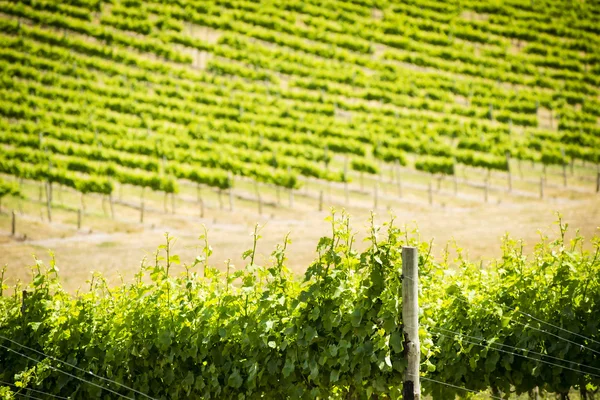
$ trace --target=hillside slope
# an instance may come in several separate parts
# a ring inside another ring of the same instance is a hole
[[[92,0],[0,2],[0,65],[2,80],[0,172],[25,178],[54,182],[88,193],[112,194],[115,183],[131,184],[169,193],[177,192],[182,179],[222,189],[231,187],[234,175],[293,189],[306,177],[345,182],[353,171],[379,173],[382,161],[409,165],[432,173],[453,174],[457,164],[504,171],[509,168],[508,157],[560,166],[576,160],[599,162],[600,4],[595,2],[487,1],[436,2],[428,0],[394,1],[267,1],[259,3],[243,1],[98,1]]]

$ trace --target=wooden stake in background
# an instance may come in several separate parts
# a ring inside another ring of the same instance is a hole
[[[15,236],[16,232],[16,214],[14,210],[12,212],[12,217],[11,232],[12,236]]]
[[[321,211],[323,210],[323,190],[320,190],[319,197],[319,205],[318,210]]]
[[[79,230],[81,229],[82,221],[82,211],[80,207],[77,212],[77,229]]]
[[[510,154],[507,150],[506,155],[507,172],[508,186],[508,191],[511,192],[512,192],[512,177],[510,163]]]
[[[233,176],[231,172],[228,172],[228,176],[230,184],[229,189],[228,187],[229,203],[229,210],[232,211],[233,211],[234,208],[233,203],[234,200],[233,195],[233,184],[234,180]]]
[[[396,173],[396,178],[398,190],[398,195],[401,199],[402,195],[402,188],[400,172],[399,161],[397,160],[395,161]]]
[[[376,210],[377,210],[378,206],[378,190],[379,186],[376,182],[374,189],[374,205],[373,209]]]
[[[259,188],[258,182],[256,181],[254,181],[255,190],[257,198],[258,204],[258,209],[259,215],[262,215],[262,200]]]
[[[433,203],[433,196],[432,183],[430,179],[428,186],[428,196],[429,204],[432,205]]]
[[[51,182],[47,182],[46,186],[47,214],[49,223],[50,222],[52,222],[51,213],[52,192]]]
[[[420,380],[419,376],[420,356],[420,346],[418,332],[419,328],[418,314],[419,316],[418,293],[418,252],[416,247],[402,247],[402,315],[404,339],[404,350],[408,363],[404,378],[403,397],[404,400],[420,400]]]

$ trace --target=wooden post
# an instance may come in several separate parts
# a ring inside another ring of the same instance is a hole
[[[11,231],[11,235],[14,236],[15,236],[16,232],[16,214],[14,210],[12,212],[12,218]]]
[[[457,176],[455,172],[453,175],[454,193],[454,195],[457,196],[458,192],[458,187]]]
[[[275,187],[276,191],[277,205],[279,207],[281,203],[280,186],[276,184]]]
[[[439,174],[441,175],[437,176],[437,191],[440,192],[441,188],[441,183],[443,178],[443,174]]]
[[[144,222],[144,218],[145,204],[143,200],[142,201],[140,209],[140,223],[142,223]]]
[[[223,191],[220,187],[218,191],[218,193],[219,207],[222,211],[224,207],[223,202],[222,193]]]
[[[487,204],[488,201],[489,191],[489,179],[486,178],[484,185],[484,200]]]
[[[523,175],[521,163],[521,159],[519,158],[518,157],[517,162],[519,173],[520,178],[523,179]]]
[[[563,163],[562,168],[563,166],[563,183],[564,187],[567,187],[567,164]]]
[[[262,215],[262,200],[259,189],[258,182],[254,180],[254,184],[257,198],[258,205],[258,209],[259,215]]]
[[[596,193],[599,193],[600,191],[600,170],[598,173],[597,171],[596,188]]]
[[[508,184],[508,191],[511,192],[512,192],[512,176],[510,164],[510,153],[506,151],[507,174]]]
[[[321,188],[319,196],[319,203],[318,210],[321,212],[323,209],[323,191]]]
[[[542,176],[540,176],[540,198],[543,199],[544,197],[544,177]]]
[[[106,202],[106,198],[103,194],[101,197],[101,201],[104,217],[108,216],[107,215]]]
[[[430,179],[428,186],[428,196],[429,204],[432,205],[433,203],[433,198],[432,183]]]
[[[364,191],[364,175],[363,171],[360,171],[360,179],[361,191]]]
[[[402,198],[403,194],[402,189],[402,184],[401,180],[400,171],[401,170],[397,169],[396,178],[397,182],[398,194],[399,198]]]
[[[403,395],[403,400],[420,400],[420,379],[419,375],[420,357],[420,346],[418,333],[419,327],[418,314],[419,316],[418,289],[418,252],[416,247],[402,247],[402,315],[404,339],[404,351],[408,364],[404,378]]]
[[[346,155],[344,163],[344,168],[343,172],[344,176],[344,187],[345,203],[347,207],[349,204],[349,197],[348,170],[348,158]]]
[[[570,164],[570,173],[573,177],[574,173],[574,157],[571,157]]]
[[[114,220],[115,218],[114,207],[112,194],[110,194],[109,197],[110,210],[111,214],[111,219]]]
[[[545,163],[544,163],[542,168],[543,176],[543,177],[545,180],[547,175],[546,168],[547,170],[546,165]]]
[[[233,202],[234,202],[233,189],[233,184],[234,180],[233,175],[231,172],[228,172],[228,174],[230,185],[228,189],[229,205],[229,210],[232,211],[233,211],[234,207]]]
[[[163,204],[164,212],[167,213],[168,211],[168,205],[167,207],[168,199],[168,193],[166,192],[164,192],[164,199]]]
[[[378,190],[379,186],[377,183],[374,188],[374,205],[373,209],[376,210],[377,210],[378,206]]]
[[[44,183],[40,182],[38,194],[38,200],[41,204],[42,200],[43,194],[42,195],[43,189],[43,184]]]
[[[47,182],[46,187],[46,196],[48,222],[52,222],[51,213],[51,183],[49,182]]]
[[[77,212],[77,229],[79,230],[81,229],[82,221],[82,211],[80,207]]]

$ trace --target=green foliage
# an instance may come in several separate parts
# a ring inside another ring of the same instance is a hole
[[[362,252],[357,251],[347,216],[329,218],[332,229],[331,236],[322,238],[317,247],[318,258],[307,268],[304,280],[294,279],[285,266],[288,237],[273,251],[270,265],[262,266],[255,263],[260,230],[253,231],[254,245],[243,254],[247,266],[237,270],[228,262],[224,272],[213,268],[208,261],[211,251],[204,233],[204,251],[190,264],[184,264],[184,273],[174,277],[172,268],[181,261],[173,252],[174,240],[167,235],[167,242],[157,250],[152,265],[142,264],[133,283],[110,288],[101,276],[93,275],[89,292],[74,297],[62,291],[54,258],[47,270],[39,260],[33,268],[34,277],[25,300],[20,295],[0,297],[0,333],[59,359],[74,363],[83,370],[121,382],[154,397],[185,398],[195,397],[214,398],[312,398],[364,393],[400,398],[402,375],[405,365],[401,335],[401,250],[406,233],[390,222],[381,227],[372,223],[368,248]],[[76,398],[93,396],[110,397],[108,393],[51,369],[44,370],[12,352],[0,349],[4,367],[0,373],[0,381],[16,382],[57,395],[69,394]],[[69,367],[46,358],[48,365],[80,374]],[[430,265],[425,259],[421,275],[427,282]],[[21,377],[31,367],[37,370],[29,381]],[[85,378],[104,386],[105,383],[88,374]],[[425,340],[423,350],[426,361],[429,347]],[[121,394],[130,395],[126,389],[117,389]]]
[[[184,263],[174,252],[175,240],[168,235],[149,264],[144,260],[132,283],[109,287],[101,275],[93,274],[88,292],[69,295],[61,287],[54,257],[47,268],[37,259],[24,299],[19,286],[13,295],[0,293],[0,334],[56,358],[30,354],[40,361],[38,365],[14,352],[0,348],[3,364],[0,379],[22,388],[31,388],[62,396],[114,398],[107,392],[56,371],[60,369],[105,387],[106,383],[95,376],[107,377],[156,398],[336,398],[401,397],[403,372],[407,364],[403,354],[401,252],[403,245],[419,246],[421,373],[427,378],[482,392],[492,387],[504,393],[524,393],[537,386],[544,391],[563,394],[573,388],[585,391],[600,386],[600,379],[583,367],[597,365],[600,321],[595,316],[600,303],[600,239],[592,239],[591,253],[579,234],[567,242],[567,227],[559,220],[559,236],[553,240],[543,236],[530,257],[524,256],[522,243],[505,237],[501,257],[483,269],[481,264],[468,261],[457,247],[455,260],[450,258],[450,246],[436,262],[428,245],[411,239],[418,232],[397,228],[393,219],[379,227],[372,219],[364,252],[357,250],[347,216],[330,218],[332,234],[319,240],[316,258],[300,281],[286,269],[287,236],[273,251],[268,265],[256,264],[260,232],[258,225],[254,230],[252,246],[243,254],[246,266],[237,270],[229,261],[221,271],[210,264],[212,252],[206,231],[199,239],[204,247],[191,263]],[[454,388],[423,380],[424,393],[443,399],[466,394]],[[0,338],[0,344],[28,355],[30,351]],[[111,388],[126,396],[133,393],[112,384]],[[181,273],[174,275],[174,266],[182,264]],[[77,365],[78,371],[56,359]],[[12,396],[4,387],[4,396]]]
[[[360,172],[365,172],[371,174],[379,174],[379,166],[374,162],[368,159],[364,158],[353,158],[351,161],[351,169]]]
[[[454,175],[454,160],[448,158],[440,157],[435,157],[429,156],[427,157],[422,157],[418,158],[415,162],[415,168],[418,170],[428,172],[434,174]]]
[[[0,199],[8,195],[13,196],[21,196],[21,192],[18,185],[17,184],[13,182],[9,182],[5,180],[0,178]]]
[[[432,303],[426,310],[424,318],[436,344],[435,357],[430,361],[437,366],[431,378],[477,390],[495,387],[507,394],[514,391],[518,394],[526,392],[537,386],[544,391],[565,394],[572,388],[579,388],[583,392],[599,385],[600,381],[595,371],[583,366],[598,367],[598,336],[600,322],[595,316],[600,303],[600,283],[597,278],[600,268],[600,243],[597,238],[592,239],[592,252],[587,251],[582,237],[577,234],[570,241],[565,238],[567,227],[559,218],[559,236],[552,240],[545,236],[534,248],[534,252],[529,258],[523,253],[523,242],[505,236],[502,247],[502,257],[485,268],[465,260],[458,248],[457,269],[446,274],[440,288],[442,301]],[[456,390],[432,384],[431,388],[440,396],[447,397]]]

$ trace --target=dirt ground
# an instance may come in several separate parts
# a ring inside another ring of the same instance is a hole
[[[134,190],[125,188],[125,198],[115,204],[115,221],[105,215],[107,206],[98,198],[88,199],[81,229],[77,230],[76,219],[80,195],[66,191],[54,194],[53,222],[48,223],[43,201],[38,201],[36,184],[24,185],[27,201],[6,200],[0,219],[0,265],[8,264],[6,276],[10,285],[18,279],[28,282],[35,256],[47,263],[50,257],[49,250],[54,252],[64,285],[70,291],[84,288],[93,271],[101,272],[112,284],[131,279],[143,258],[152,259],[155,248],[164,242],[165,231],[177,238],[174,252],[180,255],[182,262],[191,263],[203,245],[199,238],[206,226],[213,251],[211,265],[222,266],[228,258],[238,267],[244,265],[240,255],[252,245],[251,233],[256,223],[262,226],[258,250],[260,262],[268,262],[270,253],[289,231],[292,240],[288,253],[288,267],[298,274],[302,273],[314,258],[318,238],[329,233],[330,225],[325,220],[332,204],[339,209],[344,207],[344,193],[340,187],[331,188],[310,184],[296,194],[293,208],[289,208],[287,194],[280,192],[281,204],[277,206],[275,191],[268,189],[263,193],[263,213],[259,215],[251,190],[240,183],[236,191],[234,211],[228,210],[227,195],[222,198],[224,205],[221,210],[216,192],[207,191],[203,194],[206,207],[204,217],[199,216],[194,189],[183,190],[178,197],[175,214],[163,210],[163,198],[159,194],[147,199],[144,223],[140,223]],[[557,234],[556,213],[560,212],[572,231],[578,228],[588,241],[600,227],[600,195],[574,187],[570,193],[557,192],[544,198],[507,196],[501,189],[484,203],[478,195],[470,194],[463,182],[458,196],[452,196],[450,186],[442,185],[432,205],[428,204],[426,186],[420,188],[417,176],[413,184],[406,178],[402,199],[396,199],[390,187],[381,186],[376,220],[381,223],[389,219],[390,212],[396,216],[396,223],[417,225],[423,241],[434,240],[434,254],[439,254],[449,240],[455,239],[472,259],[490,260],[500,255],[501,237],[507,233],[525,241],[526,249],[539,240],[540,233]],[[368,189],[364,194],[355,185],[351,193],[348,211],[352,217],[352,224],[359,237],[365,232],[372,203]],[[17,209],[17,235],[10,235],[11,219],[10,209]],[[322,211],[318,211],[320,192],[324,193]]]

